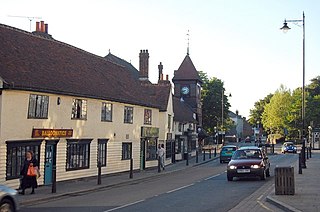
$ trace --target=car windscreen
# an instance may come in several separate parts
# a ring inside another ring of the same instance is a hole
[[[261,159],[262,157],[261,151],[259,150],[251,149],[247,149],[245,150],[238,150],[233,154],[232,159],[236,160],[241,159]]]
[[[224,147],[223,146],[222,151],[226,152],[231,151],[235,151],[236,149],[236,147]]]

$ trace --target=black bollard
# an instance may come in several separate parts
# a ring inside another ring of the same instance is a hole
[[[209,159],[211,159],[211,149],[209,149]]]
[[[130,162],[130,171],[129,178],[132,179],[133,177],[133,160],[131,157]]]
[[[186,166],[189,166],[189,153],[187,153],[186,156]]]
[[[101,185],[101,162],[98,162],[98,175],[97,184],[100,185]]]
[[[196,150],[196,163],[198,163],[198,150]]]
[[[161,157],[158,156],[158,173],[162,172],[161,171],[161,166],[160,168],[161,164]]]
[[[310,146],[309,149],[310,158],[312,158],[312,151],[311,153],[312,148]]]
[[[214,157],[218,156],[217,155],[216,146],[214,149]]]
[[[309,149],[310,148],[306,147],[306,158],[309,159]]]
[[[272,144],[272,154],[274,154],[274,146],[276,145]]]
[[[299,169],[298,173],[301,174],[302,174],[302,156],[300,152],[299,154],[298,167],[298,171]]]
[[[53,165],[52,170],[52,193],[56,193],[56,165]]]
[[[205,161],[205,150],[203,150],[203,161]]]

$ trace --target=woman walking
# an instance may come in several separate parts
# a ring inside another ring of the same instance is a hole
[[[26,157],[24,161],[24,163],[21,170],[20,175],[22,175],[22,180],[21,185],[22,191],[18,193],[24,195],[25,193],[25,189],[28,188],[32,188],[31,194],[33,194],[35,193],[34,189],[37,188],[37,180],[38,166],[39,166],[38,162],[34,157],[33,152],[29,150],[29,151],[26,152]]]

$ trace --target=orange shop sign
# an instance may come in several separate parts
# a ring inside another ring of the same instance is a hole
[[[68,137],[72,137],[73,135],[73,129],[33,129],[32,132],[32,138],[55,138]]]

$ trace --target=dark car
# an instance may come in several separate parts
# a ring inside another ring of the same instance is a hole
[[[233,145],[225,145],[227,146],[223,146],[220,152],[220,163],[227,162],[229,162],[230,161],[233,154],[237,149],[237,146]]]
[[[242,147],[235,151],[232,157],[230,162],[228,163],[227,172],[227,177],[228,181],[232,181],[234,176],[235,177],[260,177],[261,181],[267,179],[265,178],[270,176],[270,163],[268,158],[263,151],[259,148],[255,146],[245,146],[247,147]]]
[[[17,191],[4,185],[0,185],[0,211],[13,212],[17,211],[19,208],[19,204],[17,200]]]
[[[297,148],[294,144],[293,142],[286,142],[282,145],[281,152],[285,154],[286,153],[297,153]]]

